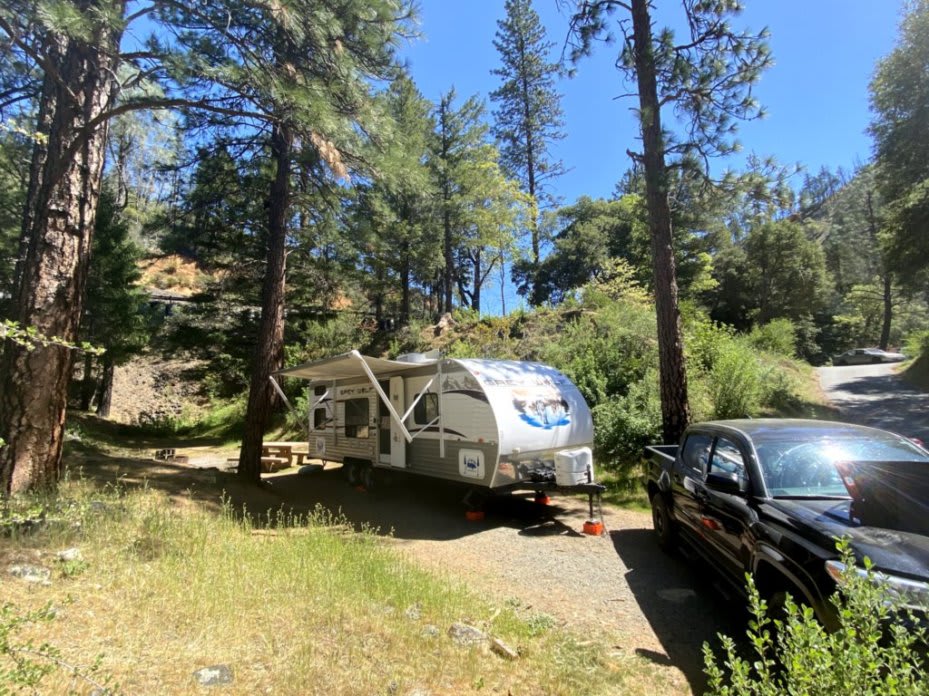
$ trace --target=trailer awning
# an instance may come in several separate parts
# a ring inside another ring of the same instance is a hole
[[[347,353],[280,370],[275,375],[300,378],[315,381],[341,380],[368,376],[369,372],[379,378],[388,377],[427,365],[435,364],[438,360],[426,358],[415,361],[402,361],[382,359],[362,355],[356,349]]]

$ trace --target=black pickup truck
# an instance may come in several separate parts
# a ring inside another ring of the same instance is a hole
[[[760,591],[776,606],[788,592],[813,608],[824,626],[835,626],[835,615],[828,601],[842,572],[834,541],[847,536],[857,560],[869,557],[892,591],[896,591],[910,607],[922,613],[929,609],[929,453],[908,439],[881,430],[839,423],[788,419],[713,421],[689,426],[680,444],[646,447],[646,482],[658,544],[667,550],[681,542],[699,554],[739,592],[745,592],[745,574],[751,572]]]

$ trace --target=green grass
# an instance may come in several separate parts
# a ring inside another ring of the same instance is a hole
[[[382,544],[374,534],[353,532],[344,521],[320,510],[302,517],[281,512],[258,522],[225,504],[216,514],[191,501],[144,489],[131,492],[104,491],[87,483],[66,483],[59,498],[16,502],[5,510],[0,556],[4,566],[26,559],[53,569],[52,583],[48,587],[5,581],[5,599],[20,613],[40,610],[49,604],[61,608],[51,620],[18,626],[8,647],[31,639],[49,642],[65,664],[76,666],[99,681],[108,676],[125,693],[198,693],[191,674],[201,667],[227,663],[235,672],[235,683],[223,693],[325,694],[434,693],[508,693],[555,694],[646,693],[663,679],[641,659],[609,656],[609,644],[596,645],[502,600],[476,596],[447,578],[427,573]],[[448,626],[459,621],[474,625],[520,651],[519,660],[508,661],[483,649],[458,647],[447,635]],[[67,669],[57,669],[43,678],[38,693],[65,693],[75,678]],[[15,520],[42,515],[54,521],[29,534]],[[56,562],[53,553],[72,545],[82,549],[80,562]],[[0,648],[0,670],[9,665],[12,652]]]

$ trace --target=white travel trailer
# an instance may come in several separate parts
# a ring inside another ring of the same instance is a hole
[[[436,354],[410,354],[391,361],[351,352],[285,369],[276,374],[309,380],[310,401],[308,422],[310,456],[342,463],[350,483],[372,484],[374,469],[388,469],[464,483],[496,492],[520,489],[542,491],[562,489],[580,490],[598,498],[604,488],[595,482],[592,462],[593,428],[590,410],[576,386],[556,369],[539,363],[475,359],[444,359]]]

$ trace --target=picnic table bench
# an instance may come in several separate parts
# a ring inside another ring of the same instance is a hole
[[[303,465],[304,459],[309,455],[308,451],[299,451],[295,449],[304,443],[274,442],[265,442],[262,447],[261,468],[262,473],[272,473],[295,465],[299,467]],[[229,458],[229,463],[238,462],[237,458]]]

